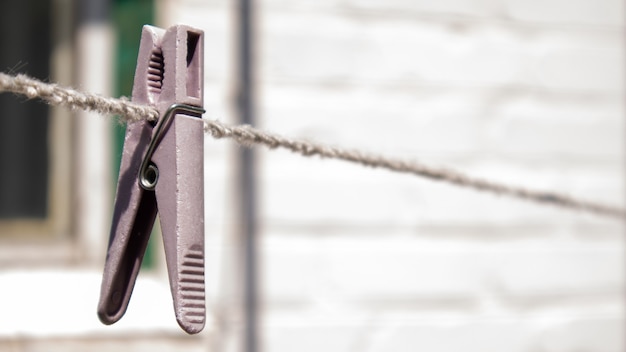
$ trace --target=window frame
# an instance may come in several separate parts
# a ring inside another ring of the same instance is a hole
[[[75,114],[67,108],[50,106],[48,110],[49,125],[48,130],[48,151],[49,157],[47,211],[46,217],[40,219],[20,218],[0,219],[0,265],[5,267],[18,265],[24,266],[74,263],[79,256],[77,251],[78,237],[74,230],[71,214],[75,209],[74,190],[72,186],[75,175],[74,149],[80,148],[75,133]],[[71,87],[74,80],[75,50],[75,38],[74,7],[72,2],[50,0],[51,11],[50,15],[51,47],[49,63],[50,81]]]

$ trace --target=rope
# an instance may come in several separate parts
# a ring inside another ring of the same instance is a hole
[[[205,120],[204,131],[216,139],[230,138],[242,145],[249,147],[263,145],[272,149],[281,148],[308,157],[316,155],[323,158],[337,159],[375,168],[382,168],[401,173],[406,173],[490,193],[524,199],[539,203],[550,204],[561,207],[585,211],[599,215],[618,218],[626,218],[626,211],[621,208],[579,199],[553,192],[533,190],[518,186],[513,186],[478,178],[471,177],[453,170],[428,166],[414,161],[389,158],[360,151],[346,149],[284,137],[277,134],[265,132],[247,125],[230,126],[215,120]],[[107,114],[116,114],[121,116],[120,121],[131,122],[145,119],[156,120],[159,116],[158,111],[153,107],[135,104],[125,99],[115,99],[62,87],[55,84],[45,83],[23,75],[11,76],[0,72],[0,92],[6,91],[24,95],[30,98],[39,98],[53,105],[59,105]]]
[[[31,99],[36,98],[42,99],[52,105],[56,105],[106,114],[118,115],[122,116],[121,120],[125,122],[132,122],[146,119],[153,120],[157,120],[159,116],[158,111],[152,107],[135,104],[129,101],[125,98],[119,99],[106,98],[96,94],[82,92],[69,88],[62,87],[56,84],[42,82],[38,80],[22,74],[11,76],[0,72],[0,92],[5,91],[23,95]]]

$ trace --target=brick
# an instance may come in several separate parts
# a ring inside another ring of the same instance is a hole
[[[452,323],[446,323],[398,324],[383,328],[371,334],[372,347],[366,351],[413,351],[418,350],[441,351],[514,351],[527,352],[540,350],[543,351],[621,351],[623,347],[623,338],[619,330],[621,320],[609,317],[596,319],[547,317],[540,319],[512,317],[504,318],[489,319]],[[549,322],[550,327],[539,328]]]
[[[610,246],[595,247],[588,245],[580,248],[552,248],[545,246],[541,248],[510,249],[501,251],[493,258],[492,267],[494,284],[498,286],[505,294],[513,297],[558,296],[563,297],[583,295],[591,295],[604,293],[617,294],[623,290],[623,269],[624,253],[623,249]]]
[[[331,16],[297,16],[287,19],[280,15],[271,14],[270,18],[262,74],[270,78],[279,77],[309,81],[343,81],[348,80],[363,81],[433,82],[459,84],[501,84],[520,79],[524,62],[530,59],[526,53],[506,36],[491,36],[479,33],[466,36],[450,31],[440,25],[382,23],[378,26],[366,26],[357,22],[343,21],[339,18]],[[323,22],[323,32],[311,30],[320,26],[319,21]]]
[[[535,0],[528,1],[520,0],[511,0],[506,2],[506,14],[515,20],[524,21],[554,24],[575,24],[579,25],[614,26],[618,26],[624,23],[623,13],[624,11],[623,2],[616,0],[586,1],[580,0],[576,1],[554,0],[545,1]]]
[[[625,347],[623,330],[624,322],[623,315],[618,317],[594,317],[587,319],[577,319],[573,318],[568,321],[545,328],[535,343],[536,348],[548,352],[583,351],[618,352],[623,351]]]
[[[296,235],[303,232],[294,229],[281,231],[294,239],[275,237],[264,245],[262,269],[266,284],[265,289],[270,302],[311,302],[322,296],[341,305],[363,303],[363,309],[368,310],[367,303],[394,301],[428,306],[446,302],[456,309],[481,299],[483,292],[490,291],[506,304],[531,307],[545,300],[549,303],[556,297],[575,300],[596,296],[615,298],[623,288],[623,271],[621,265],[625,253],[612,242],[594,244],[586,243],[564,245],[562,241],[528,237],[511,241],[505,237],[498,245],[467,233],[463,243],[456,238],[443,238],[437,243],[427,236],[410,240],[397,231],[369,232],[358,237],[358,231],[351,237],[337,238],[338,230],[317,234],[313,230],[305,237]]]
[[[536,155],[551,155],[572,158],[592,157],[598,160],[621,160],[622,152],[622,109],[615,99],[580,99],[534,95],[503,98],[501,102],[495,103],[493,111],[483,127],[482,134],[479,140],[483,141],[485,150],[497,150],[501,153]]]
[[[546,88],[565,90],[576,89],[613,92],[618,91],[622,88],[622,81],[618,78],[624,74],[623,65],[624,57],[619,45],[609,48],[598,48],[593,46],[589,48],[581,47],[564,48],[560,47],[551,48],[538,58],[534,71],[537,78]]]
[[[263,329],[265,333],[264,346],[264,350],[276,352],[298,351],[305,352],[328,351],[346,351],[354,349],[358,344],[360,328],[351,326],[337,326],[333,324],[329,326],[312,326],[308,325],[292,326],[268,327]]]
[[[333,240],[331,236],[328,240],[288,241],[283,240],[279,243],[298,243],[298,247],[284,245],[280,247],[268,247],[264,255],[264,277],[266,277],[268,299],[277,303],[281,300],[312,303],[324,297],[341,305],[346,303],[362,300],[366,302],[397,300],[410,304],[417,302],[435,303],[442,301],[454,302],[471,301],[479,289],[484,269],[480,253],[451,248],[434,248],[422,243],[378,238],[371,240],[361,238],[357,244],[352,240]]]
[[[529,347],[533,337],[533,331],[525,323],[507,319],[498,321],[482,321],[430,323],[425,322],[419,323],[395,323],[374,332],[368,351],[374,352],[383,351],[406,351],[425,350],[442,352],[463,351],[474,352],[507,351],[518,352],[531,351]]]
[[[330,253],[326,252],[323,242],[298,236],[291,240],[269,241],[264,241],[263,249],[261,253],[262,263],[260,267],[262,271],[264,296],[268,302],[304,302],[311,301],[316,292],[320,292],[327,288],[330,279],[329,262]]]
[[[418,153],[445,155],[471,152],[476,145],[477,129],[480,125],[477,116],[480,105],[475,103],[474,95],[455,92],[406,91],[364,88],[360,89],[323,89],[290,85],[285,87],[265,86],[267,93],[261,114],[264,128],[284,134],[339,146],[358,148],[389,155],[409,155]],[[450,101],[458,102],[451,105]]]
[[[294,223],[302,221],[308,222],[337,224],[355,222],[359,222],[363,225],[374,224],[382,220],[400,219],[399,210],[405,210],[414,214],[416,207],[420,202],[419,196],[412,199],[409,195],[402,193],[408,191],[399,187],[394,192],[376,186],[387,179],[384,173],[375,171],[361,178],[356,178],[355,171],[348,169],[352,166],[335,163],[321,165],[322,161],[309,161],[308,165],[301,163],[293,164],[289,166],[283,165],[282,169],[275,167],[274,172],[278,173],[282,172],[282,177],[272,177],[264,186],[268,195],[263,198],[263,215],[269,222],[276,221],[288,221]],[[301,181],[293,183],[293,177],[301,177]],[[419,190],[414,189],[409,191],[417,193]],[[393,206],[381,206],[386,204],[393,204]],[[367,193],[363,193],[363,189],[368,189]]]
[[[438,15],[442,16],[467,16],[480,17],[496,15],[502,7],[501,2],[492,0],[472,1],[447,0],[438,2],[420,1],[394,0],[390,1],[370,0],[365,1],[345,0],[310,1],[297,1],[272,0],[264,2],[265,6],[272,9],[284,9],[301,11],[306,10],[310,11],[314,10],[326,12],[346,12],[354,16],[370,14],[378,14],[382,13],[400,16]]]
[[[479,278],[481,273],[480,258],[470,253],[450,251],[446,253],[420,252],[414,248],[410,251],[407,247],[406,251],[397,250],[393,251],[372,249],[367,251],[345,252],[336,251],[332,266],[333,286],[339,295],[362,297],[373,297],[380,299],[387,297],[398,297],[406,299],[410,298],[430,300],[461,300],[472,299],[481,283]],[[472,262],[471,266],[465,265]]]
[[[346,0],[345,2],[350,8],[379,11],[386,11],[402,13],[407,13],[418,16],[422,14],[427,15],[437,14],[436,15],[481,17],[497,15],[502,5],[500,1],[494,0],[479,0],[473,1],[451,0],[446,0],[435,3],[423,0],[414,1],[406,0],[393,0],[389,2],[378,0],[359,1],[357,0]]]
[[[466,94],[462,92],[404,92],[369,89],[325,90],[292,86],[285,88],[268,86],[269,93],[262,110],[264,128],[286,135],[342,146],[348,146],[392,156],[418,157],[433,156],[440,158],[452,158],[462,156],[466,160],[477,155],[501,155],[506,161],[512,158],[553,160],[557,158],[565,158],[576,161],[595,160],[618,164],[622,157],[622,111],[616,99],[581,100],[575,97],[555,97],[526,94]],[[491,106],[486,113],[485,106]]]

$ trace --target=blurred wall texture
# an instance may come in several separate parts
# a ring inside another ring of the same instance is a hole
[[[254,2],[257,126],[287,135],[455,168],[477,176],[554,191],[624,206],[624,2],[616,0],[447,0],[443,1],[365,0],[267,0]],[[408,176],[343,163],[259,149],[257,153],[258,216],[259,350],[271,352],[311,351],[616,352],[624,350],[624,222],[470,191]],[[176,327],[160,248],[155,241],[156,266],[141,273],[127,315],[113,327],[100,326],[95,313],[106,241],[112,186],[77,183],[73,184],[67,226],[55,226],[58,236],[20,238],[21,225],[1,218],[0,288],[0,351],[170,351],[241,351],[242,327],[240,253],[234,230],[238,225],[234,155],[239,145],[205,138],[207,289],[210,313],[206,330],[189,338]],[[156,24],[162,27],[181,22],[205,30],[205,118],[234,123],[237,23],[235,2],[216,0],[155,0]],[[82,179],[110,171],[112,162],[97,165],[80,158],[72,161],[72,177]],[[86,210],[97,219],[80,226],[72,215],[83,209],[80,198],[101,203]],[[98,117],[73,121],[73,137]],[[89,153],[111,153],[113,138],[100,135],[109,152],[96,149]],[[67,82],[88,88],[77,77]],[[89,32],[107,38],[106,29]]]

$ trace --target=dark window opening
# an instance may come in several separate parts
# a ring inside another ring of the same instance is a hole
[[[48,211],[49,164],[48,141],[49,110],[48,106],[38,101],[28,101],[24,98],[2,92],[0,96],[0,219],[29,218],[42,219],[47,217]],[[33,0],[2,0],[0,4],[0,68],[1,72],[24,73],[48,82],[50,75],[51,33],[51,1]]]

